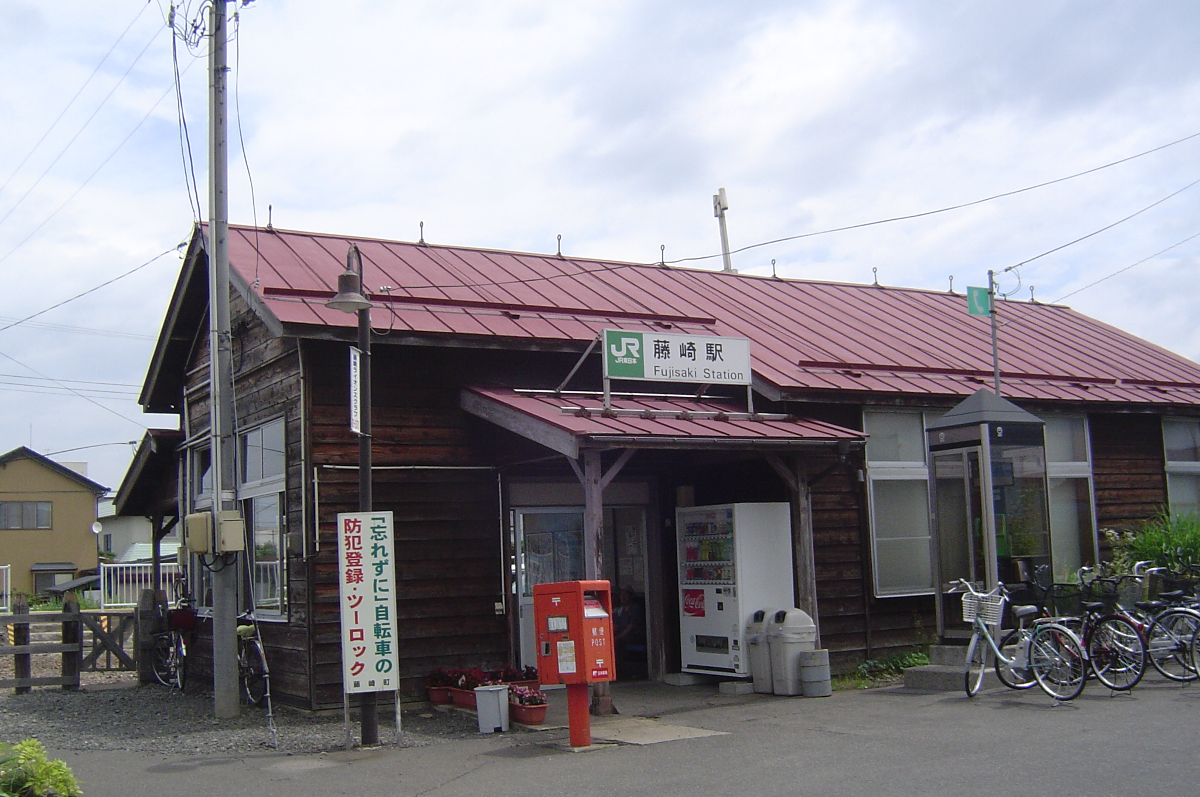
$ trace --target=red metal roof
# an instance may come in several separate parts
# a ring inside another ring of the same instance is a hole
[[[570,392],[558,395],[551,392],[473,387],[463,389],[462,404],[465,409],[529,437],[530,421],[543,425],[543,435],[532,437],[574,458],[580,447],[652,447],[668,445],[675,448],[731,446],[742,448],[790,447],[864,440],[865,434],[815,420],[779,415],[747,416],[744,405],[726,401],[680,397],[644,397],[624,395],[611,397],[610,411],[606,411],[601,395]],[[555,438],[553,432],[565,433]]]
[[[261,298],[265,307],[294,334],[305,334],[304,327],[353,327],[354,317],[323,307],[332,295],[350,243],[360,247],[375,326],[426,336],[469,336],[582,345],[604,328],[671,331],[748,337],[759,386],[776,397],[810,397],[828,391],[959,397],[992,383],[989,320],[968,314],[964,295],[922,290],[769,278],[690,269],[230,226],[230,264]],[[1200,405],[1200,365],[1066,307],[1025,302],[998,302],[1004,394],[1013,399]]]

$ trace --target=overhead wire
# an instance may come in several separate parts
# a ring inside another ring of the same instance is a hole
[[[198,182],[195,171],[195,165],[187,123],[185,105],[182,92],[182,82],[179,65],[177,42],[179,38],[175,25],[175,12],[176,6],[172,5],[170,11],[169,26],[172,32],[172,64],[181,154],[181,162],[184,175],[185,186],[194,221],[200,221],[202,202],[200,198]]]
[[[29,315],[0,327],[0,332],[15,327],[103,288],[129,276],[147,267],[171,252],[177,251],[187,243],[183,242],[175,247],[165,250],[147,261],[121,274],[107,280],[95,286]]]
[[[1,226],[31,194],[78,139],[103,108],[160,34],[162,30],[156,30],[154,34],[98,106],[42,173],[4,214],[0,218]]]
[[[132,419],[101,403],[97,400],[52,377],[47,376],[31,366],[0,350],[0,356],[44,379],[53,382],[66,391],[127,422],[135,425],[143,429],[147,429],[146,425]],[[19,392],[45,392],[25,390]]]
[[[51,133],[99,72],[101,68],[133,27],[149,5],[149,0],[146,2],[101,59],[88,77],[41,137],[17,165],[9,176],[0,187],[1,194],[33,155],[47,139]]]

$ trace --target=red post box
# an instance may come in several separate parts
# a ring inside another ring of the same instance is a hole
[[[578,747],[591,745],[588,684],[615,680],[611,593],[609,581],[572,581],[535,585],[533,591],[539,680],[543,685],[566,684],[567,688],[571,745]]]

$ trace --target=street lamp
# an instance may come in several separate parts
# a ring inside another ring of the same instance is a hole
[[[351,244],[347,253],[346,270],[338,275],[338,293],[324,305],[329,308],[357,315],[358,325],[358,346],[357,351],[359,383],[351,386],[352,422],[354,418],[354,394],[357,393],[359,422],[354,430],[359,435],[359,512],[372,512],[371,394],[370,339],[371,329],[370,312],[371,302],[362,292],[363,267],[360,252],[356,245]],[[360,706],[362,746],[378,744],[377,692],[362,693]],[[352,363],[357,358],[352,348]]]

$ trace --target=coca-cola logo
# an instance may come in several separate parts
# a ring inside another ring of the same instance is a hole
[[[705,617],[705,593],[703,589],[685,589],[683,592],[683,612],[685,616],[700,617]]]

